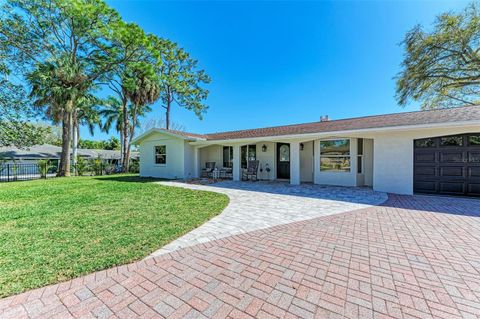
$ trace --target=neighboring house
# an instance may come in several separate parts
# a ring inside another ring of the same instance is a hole
[[[0,147],[0,159],[8,161],[14,160],[18,162],[27,163],[35,162],[41,159],[56,160],[60,160],[61,147],[48,144],[38,145],[26,148],[6,147]],[[116,150],[108,150],[86,149],[78,149],[78,156],[87,159],[95,159],[99,158],[109,163],[116,164],[120,158],[120,151]],[[131,152],[132,159],[138,159],[139,156],[138,152]]]
[[[318,122],[208,134],[197,134],[154,128],[134,139],[133,143],[140,145],[140,175],[164,178],[185,179],[198,177],[206,162],[215,162],[218,168],[232,168],[233,180],[240,180],[242,168],[246,167],[248,158],[260,161],[259,178],[273,180],[280,179],[289,180],[291,184],[310,182],[318,184],[353,186],[369,186],[376,190],[400,194],[427,193],[480,196],[480,105],[459,108],[380,115],[338,120],[324,119]],[[267,165],[271,171],[266,173]]]

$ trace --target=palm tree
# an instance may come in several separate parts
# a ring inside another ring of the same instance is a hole
[[[123,111],[122,102],[118,99],[114,97],[110,96],[105,100],[104,107],[99,111],[99,115],[105,119],[105,121],[101,127],[103,131],[109,134],[110,130],[113,126],[116,132],[120,134],[120,147],[121,145],[120,152],[121,156],[120,163],[123,163],[123,137],[124,133],[123,126],[124,121],[123,116]]]
[[[38,65],[33,72],[27,75],[31,88],[30,98],[34,99],[33,104],[40,109],[46,109],[45,115],[55,123],[62,122],[62,151],[60,161],[59,170],[56,176],[70,176],[70,150],[72,119],[72,115],[78,98],[85,95],[89,88],[86,83],[86,77],[82,71],[82,66],[77,63],[73,62],[69,56],[63,56],[53,61],[48,61]]]
[[[130,143],[135,133],[135,128],[139,126],[138,118],[151,110],[149,105],[157,101],[160,95],[160,88],[158,78],[154,71],[152,70],[150,65],[143,65],[129,71],[125,74],[128,75],[122,80],[125,84],[125,95],[131,103],[129,111],[128,110],[129,116],[124,117],[124,132],[128,132],[128,139],[126,135],[123,136],[124,140],[123,159],[122,168],[123,172],[128,172],[130,156]]]
[[[124,153],[124,145],[123,141],[125,132],[123,128],[124,123],[123,108],[122,102],[115,97],[109,96],[106,100],[103,108],[99,111],[99,115],[105,120],[102,126],[102,130],[108,134],[112,127],[119,133],[120,137],[121,156],[120,163],[124,165],[123,159]],[[129,128],[127,129],[128,135],[127,141],[130,142],[134,133],[136,128],[141,127],[138,118],[144,115],[152,109],[148,106],[134,107],[133,104],[128,104],[127,107]]]
[[[96,125],[101,125],[99,114],[98,107],[102,102],[99,98],[96,97],[92,94],[88,93],[78,98],[72,115],[72,156],[75,174],[77,174],[76,164],[77,164],[78,145],[80,137],[80,125],[86,125],[89,129],[90,134],[94,136],[94,129]]]

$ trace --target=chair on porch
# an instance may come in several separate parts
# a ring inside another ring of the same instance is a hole
[[[258,180],[257,173],[258,175],[259,161],[257,160],[253,161],[248,161],[248,164],[247,169],[243,170],[242,173],[242,180],[249,180],[256,181]]]
[[[212,176],[213,170],[214,172],[216,162],[206,162],[205,167],[206,168],[202,168],[202,169],[201,177],[207,177],[207,178]]]

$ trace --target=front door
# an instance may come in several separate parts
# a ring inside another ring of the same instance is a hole
[[[277,178],[280,179],[289,179],[290,177],[290,145],[286,143],[277,143]]]

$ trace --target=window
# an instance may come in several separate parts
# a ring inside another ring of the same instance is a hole
[[[435,147],[435,140],[431,138],[427,138],[425,139],[420,139],[415,141],[415,146],[418,148],[422,148]]]
[[[363,172],[363,140],[364,139],[361,138],[357,139],[357,172],[358,174],[362,174]]]
[[[248,166],[248,161],[252,161],[256,160],[256,145],[252,144],[254,145],[246,145],[241,147],[241,167],[243,168],[247,168]]]
[[[320,141],[320,171],[341,172],[350,172],[350,139],[341,139],[343,140],[338,140]]]
[[[472,135],[470,136],[469,137],[469,145],[474,146],[472,145],[480,146],[480,135]]]
[[[282,162],[289,162],[290,160],[290,152],[289,145],[283,144],[285,145],[281,145],[279,149],[279,161]]]
[[[441,144],[441,146],[463,146],[463,137],[461,136],[452,136],[448,137],[442,137],[440,142]]]
[[[233,166],[233,147],[228,146],[224,146],[223,149],[223,167],[228,168],[232,168]]]
[[[166,164],[166,147],[165,145],[161,145],[159,146],[155,146],[155,164]]]

